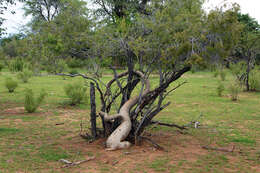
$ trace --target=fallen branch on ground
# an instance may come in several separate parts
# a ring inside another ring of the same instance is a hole
[[[54,125],[64,125],[66,123],[57,123]]]
[[[139,136],[139,138],[143,139],[149,142],[157,149],[164,151],[166,151],[164,148],[149,138],[143,136]]]
[[[77,165],[84,163],[91,160],[95,159],[94,155],[93,157],[89,157],[88,159],[80,161],[75,162],[71,162],[67,160],[63,159],[58,160],[62,162],[66,164],[64,165],[60,168],[65,168]]]
[[[186,127],[177,125],[176,124],[172,124],[164,123],[157,121],[152,121],[151,124],[155,124],[163,126],[174,127],[178,128],[182,130],[188,129]]]
[[[233,152],[235,148],[235,147],[234,145],[230,151],[230,149],[218,148],[207,146],[202,146],[203,149],[212,150],[226,152]]]

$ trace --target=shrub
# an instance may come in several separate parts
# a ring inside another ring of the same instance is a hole
[[[213,75],[215,78],[219,75],[219,71],[217,70],[215,70],[213,74]]]
[[[222,69],[219,73],[220,77],[222,81],[225,81],[226,77],[226,72],[223,70]]]
[[[68,57],[67,62],[68,67],[73,68],[80,68],[85,66],[87,61],[86,61],[79,59],[73,58],[69,58]]]
[[[256,69],[255,69],[251,71],[249,77],[249,82],[250,90],[255,91],[256,91],[260,90],[260,71]]]
[[[56,72],[61,73],[67,71],[68,67],[68,65],[67,65],[65,60],[61,59],[59,59],[56,66],[57,66]]]
[[[32,90],[33,89],[26,89],[25,92],[25,100],[24,105],[25,109],[28,113],[32,113],[36,111],[36,110],[42,102],[44,99],[46,95],[46,91],[45,93],[44,90],[41,91],[39,96],[36,98],[35,99],[34,94]]]
[[[21,72],[19,72],[17,77],[19,77],[17,78],[21,80],[25,83],[27,83],[30,77],[31,78],[33,74],[33,72],[27,69],[25,69]]]
[[[18,85],[18,83],[11,78],[7,78],[5,82],[5,85],[8,90],[10,93],[14,92],[15,88],[16,89]]]
[[[231,73],[238,79],[240,79],[242,75],[246,73],[246,63],[243,61],[241,61],[237,63],[231,63],[230,66]]]
[[[238,99],[239,89],[240,91],[239,85],[236,83],[231,83],[229,87],[229,89],[231,96],[231,100],[233,101],[237,101]]]
[[[70,98],[71,104],[71,105],[75,105],[81,103],[84,98],[85,96],[86,98],[86,90],[87,88],[81,83],[76,83],[72,84],[69,84],[64,87],[65,92],[68,97]]]
[[[19,58],[11,60],[8,66],[10,71],[13,72],[23,71],[23,69],[24,65],[25,65],[23,60]]]
[[[1,62],[0,65],[0,72],[4,67],[4,66]]]
[[[72,69],[68,72],[73,75],[75,74],[78,74],[79,73],[77,69]]]
[[[218,96],[220,96],[221,97],[224,90],[225,89],[223,84],[220,82],[219,83],[217,87],[217,92]]]

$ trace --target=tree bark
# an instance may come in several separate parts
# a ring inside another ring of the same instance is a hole
[[[114,120],[117,118],[121,118],[121,123],[112,133],[108,138],[106,142],[107,151],[108,150],[113,150],[122,148],[126,148],[130,146],[132,144],[131,143],[127,141],[123,141],[126,139],[130,132],[132,127],[132,123],[130,118],[129,113],[132,107],[137,104],[139,97],[140,96],[136,96],[132,98],[131,98],[126,102],[124,104],[120,109],[119,114],[111,115],[110,116],[106,113],[101,111],[99,114],[103,117],[104,117],[105,121],[109,121]],[[140,72],[134,72],[137,73],[145,82],[145,87],[146,87],[142,95],[143,96],[149,92],[150,88],[150,84],[148,79],[145,79],[144,75]]]
[[[95,139],[97,137],[96,126],[96,110],[95,95],[95,89],[94,84],[92,81],[90,84],[90,96],[91,112],[91,133],[93,138]]]

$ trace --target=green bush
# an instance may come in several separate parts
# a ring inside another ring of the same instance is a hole
[[[66,94],[70,99],[71,105],[76,105],[82,102],[84,98],[85,96],[86,98],[86,90],[87,88],[81,83],[75,83],[73,84],[69,84],[64,87],[65,92]]]
[[[23,71],[24,65],[25,65],[24,61],[20,58],[15,59],[11,60],[9,64],[8,65],[9,70],[12,72],[16,72]]]
[[[0,65],[0,72],[4,67],[4,66],[1,62]]]
[[[44,99],[46,95],[46,91],[45,93],[43,90],[41,91],[39,96],[36,98],[35,99],[34,94],[32,90],[33,89],[26,89],[25,92],[25,97],[24,106],[25,110],[29,113],[32,113],[36,111],[36,110],[42,102]]]
[[[68,68],[68,65],[67,65],[65,60],[61,59],[59,59],[57,63],[57,67],[56,71],[59,73],[66,72]]]
[[[222,69],[219,73],[220,77],[222,81],[225,81],[226,77],[226,72],[223,70]]]
[[[216,69],[213,74],[213,75],[215,78],[218,77],[219,73],[218,69],[217,71]]]
[[[77,69],[72,69],[68,72],[73,75],[75,74],[78,74],[79,73]]]
[[[10,93],[14,92],[14,90],[18,87],[18,83],[11,78],[6,78],[5,85],[8,90]]]
[[[225,90],[224,85],[220,82],[219,82],[216,90],[219,97],[220,96],[221,97],[224,90]]]
[[[231,83],[229,87],[229,91],[231,95],[231,100],[233,101],[237,101],[238,100],[238,96],[240,89],[239,85],[236,83]]]
[[[260,71],[256,69],[255,69],[251,71],[249,77],[249,82],[250,90],[255,91],[260,91]]]
[[[17,77],[19,77],[17,78],[21,80],[25,83],[27,83],[30,77],[31,78],[33,74],[33,72],[27,69],[22,70],[24,71],[18,73]]]
[[[79,59],[73,58],[69,58],[68,60],[67,58],[67,63],[68,67],[73,68],[80,68],[85,66],[87,62],[88,61],[86,61]]]
[[[235,63],[230,64],[230,68],[231,72],[235,77],[239,79],[242,75],[246,73],[246,63],[243,61],[239,61],[241,62]]]

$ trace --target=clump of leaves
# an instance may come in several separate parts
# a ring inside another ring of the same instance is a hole
[[[225,91],[224,85],[220,82],[219,81],[217,88],[216,89],[218,96],[220,96],[221,97],[223,93],[224,89]]]
[[[25,97],[24,106],[25,110],[29,113],[31,113],[35,112],[44,99],[47,94],[46,93],[44,90],[41,91],[39,96],[36,98],[35,99],[34,94],[32,90],[33,89],[26,89],[25,92]]]
[[[87,89],[82,83],[78,82],[78,83],[69,84],[64,87],[65,92],[66,94],[70,99],[71,105],[75,105],[80,104],[83,100],[85,96],[86,98],[86,89]]]
[[[14,92],[14,90],[18,87],[18,83],[11,78],[6,78],[5,85],[8,90],[10,93]]]
[[[25,69],[21,72],[19,72],[17,77],[25,83],[27,83],[30,77],[31,78],[33,74],[33,72],[27,69]]]
[[[239,85],[236,83],[231,83],[229,87],[229,91],[231,95],[231,100],[233,101],[237,101],[238,100],[238,96],[240,89]]]
[[[249,82],[250,90],[255,91],[260,91],[260,71],[256,69],[255,69],[251,71],[249,77]]]

